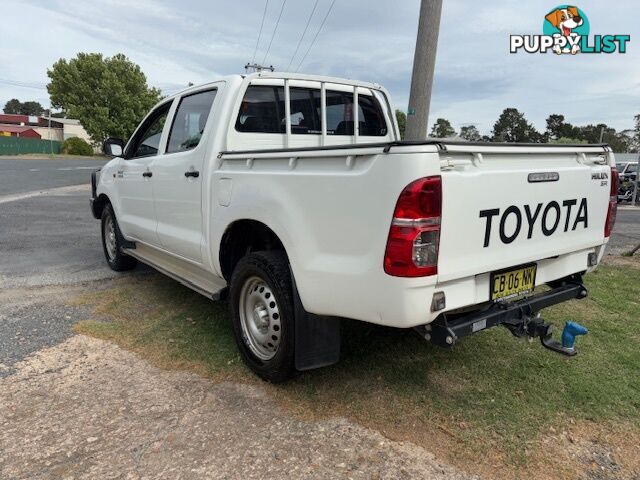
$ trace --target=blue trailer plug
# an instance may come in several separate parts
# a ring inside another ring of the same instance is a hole
[[[574,347],[576,336],[588,334],[587,328],[575,322],[570,321],[566,322],[562,335],[562,347],[572,350]]]

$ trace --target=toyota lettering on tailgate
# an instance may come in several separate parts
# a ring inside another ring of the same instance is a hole
[[[497,230],[500,241],[504,244],[510,244],[520,235],[526,233],[527,239],[531,239],[535,230],[541,230],[542,234],[548,237],[554,234],[559,228],[566,232],[570,229],[574,231],[580,226],[588,229],[588,217],[587,198],[565,200],[561,202],[553,201],[546,204],[540,203],[534,206],[528,204],[521,207],[514,205],[509,206],[503,212],[500,208],[481,210],[478,217],[485,219],[484,247],[488,247],[491,241],[492,233]],[[512,225],[515,220],[515,229]],[[510,226],[506,228],[509,221]],[[498,224],[497,228],[493,226]]]

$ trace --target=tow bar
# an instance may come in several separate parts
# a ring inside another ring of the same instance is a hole
[[[539,337],[543,346],[549,350],[569,356],[576,356],[575,341],[577,336],[587,334],[587,329],[577,323],[569,321],[565,325],[561,338],[561,343],[553,338],[553,327],[540,316],[540,310],[553,305],[572,299],[584,299],[587,295],[587,290],[578,278],[563,283],[559,286],[548,291],[513,302],[496,303],[483,310],[465,314],[442,314],[434,322],[416,328],[419,334],[432,343],[444,347],[451,347],[461,338],[498,325],[508,328],[514,336],[524,338],[532,338]]]

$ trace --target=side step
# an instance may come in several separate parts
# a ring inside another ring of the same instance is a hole
[[[135,258],[151,267],[210,299],[217,300],[224,298],[226,292],[227,284],[225,280],[214,276],[209,272],[193,264],[170,255],[152,247],[137,242],[134,249],[124,248],[123,252],[130,256]]]

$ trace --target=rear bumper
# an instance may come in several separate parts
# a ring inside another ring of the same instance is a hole
[[[509,328],[514,332],[522,331],[522,335],[526,334],[527,322],[534,317],[542,309],[573,299],[581,299],[587,297],[587,290],[578,278],[548,291],[517,301],[510,303],[495,304],[484,310],[454,317],[444,314],[440,315],[434,322],[424,327],[423,335],[428,335],[430,340],[435,344],[446,347],[453,345],[458,339],[495,326],[503,325]]]

